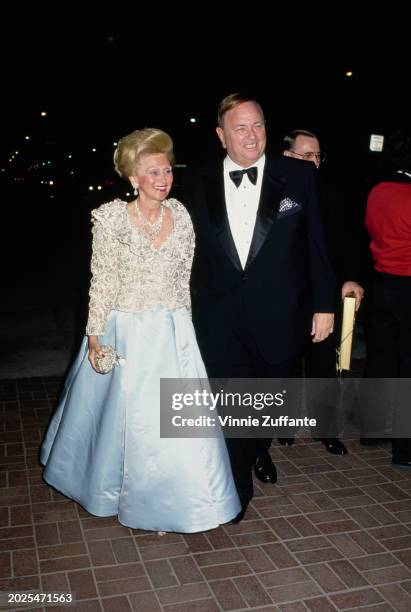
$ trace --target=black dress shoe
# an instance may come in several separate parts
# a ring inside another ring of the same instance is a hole
[[[411,459],[397,459],[394,457],[393,456],[392,462],[393,466],[404,469],[411,469]]]
[[[295,440],[294,438],[278,438],[277,440],[281,446],[291,446],[294,444]]]
[[[265,484],[270,483],[275,483],[277,480],[277,472],[275,467],[268,452],[266,452],[256,458],[254,465],[254,471],[256,476],[261,482]]]
[[[328,452],[335,455],[344,455],[348,454],[348,451],[344,444],[337,438],[316,438],[315,440],[319,441],[323,443],[327,451]]]

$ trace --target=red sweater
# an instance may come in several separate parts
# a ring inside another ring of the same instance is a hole
[[[376,271],[389,274],[405,276],[411,276],[411,183],[383,182],[374,187],[368,197],[365,223],[371,239],[370,247],[374,261]]]

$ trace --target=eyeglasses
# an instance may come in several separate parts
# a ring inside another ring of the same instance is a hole
[[[319,152],[310,152],[300,153],[294,150],[291,150],[294,154],[298,156],[307,161],[314,161],[314,159],[321,162],[324,162],[326,158],[326,154]]]

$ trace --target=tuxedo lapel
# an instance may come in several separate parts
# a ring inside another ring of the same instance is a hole
[[[269,160],[267,160],[265,166],[261,192],[253,236],[245,268],[245,270],[249,267],[257,255],[263,245],[266,238],[272,226],[276,221],[276,217],[284,189],[284,184],[283,180],[280,176],[272,175],[269,170]]]
[[[211,224],[224,250],[235,267],[242,272],[242,267],[235,245],[230,228],[225,202],[224,181],[222,167],[221,163],[221,169],[209,182],[206,188],[206,200]]]

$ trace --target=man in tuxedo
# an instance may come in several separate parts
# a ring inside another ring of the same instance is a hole
[[[227,154],[224,159],[212,162],[194,170],[186,177],[184,202],[191,214],[196,234],[196,246],[191,277],[192,315],[199,345],[209,377],[240,378],[268,378],[291,377],[296,372],[306,327],[310,324],[313,342],[321,342],[333,331],[335,282],[326,252],[315,187],[315,166],[285,157],[270,159],[265,155],[266,135],[263,111],[255,99],[233,93],[219,104],[217,134]],[[239,521],[253,495],[252,474],[253,465],[257,477],[264,483],[275,483],[277,475],[269,454],[270,439],[226,438],[233,474],[243,507]],[[313,322],[307,323],[307,310]]]
[[[356,301],[356,311],[359,308],[364,294],[364,289],[357,281],[359,274],[356,248],[359,244],[353,244],[354,238],[359,242],[359,236],[352,236],[354,222],[345,201],[338,197],[336,190],[325,179],[322,169],[319,176],[319,201],[326,234],[328,249],[338,282],[337,293],[341,286],[340,296],[336,295],[336,301],[342,300],[348,295],[354,294]],[[305,375],[309,378],[336,378],[336,357],[337,337],[335,333],[319,344],[308,342],[304,350]],[[336,410],[340,393],[337,381],[329,394],[330,404],[319,407],[309,404],[309,413],[317,417],[325,437],[318,438],[330,454],[347,455],[347,449],[337,436],[338,428]],[[283,137],[283,155],[314,163],[318,171],[324,158],[319,139],[315,133],[302,129],[295,129]],[[294,438],[278,438],[279,443],[286,446],[294,444]],[[350,248],[347,248],[347,236],[352,238]]]

